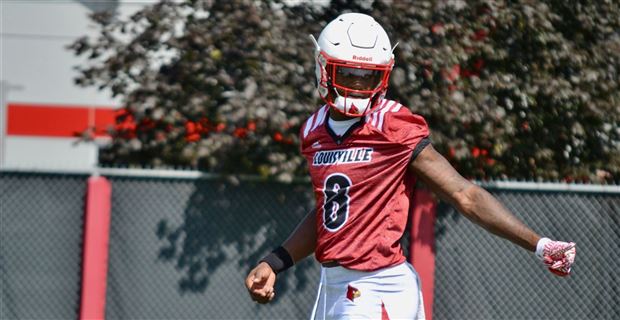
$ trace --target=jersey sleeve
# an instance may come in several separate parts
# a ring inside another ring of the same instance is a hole
[[[430,143],[430,131],[426,122],[422,116],[413,113],[406,107],[402,106],[395,112],[388,112],[388,117],[386,120],[387,128],[386,133],[389,139],[411,150],[414,158]]]

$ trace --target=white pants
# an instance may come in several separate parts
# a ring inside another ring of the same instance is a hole
[[[322,268],[321,275],[321,280],[311,320],[344,319],[425,319],[421,288],[418,275],[410,264],[406,262],[401,264],[371,272],[366,272],[351,270],[341,267]]]

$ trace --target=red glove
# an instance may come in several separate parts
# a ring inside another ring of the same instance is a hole
[[[541,238],[537,244],[536,255],[548,268],[551,272],[559,276],[567,276],[570,274],[572,263],[573,265],[576,253],[575,243],[569,242],[554,241],[548,238]]]

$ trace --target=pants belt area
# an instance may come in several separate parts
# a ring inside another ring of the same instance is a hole
[[[339,262],[334,260],[330,260],[332,261],[326,261],[320,264],[324,267],[327,268],[331,268],[340,266]]]

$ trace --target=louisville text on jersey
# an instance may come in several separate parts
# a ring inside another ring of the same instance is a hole
[[[333,165],[355,163],[369,162],[372,160],[372,156],[373,148],[352,148],[348,149],[344,149],[325,151],[321,151],[314,153],[312,166],[320,166]]]

